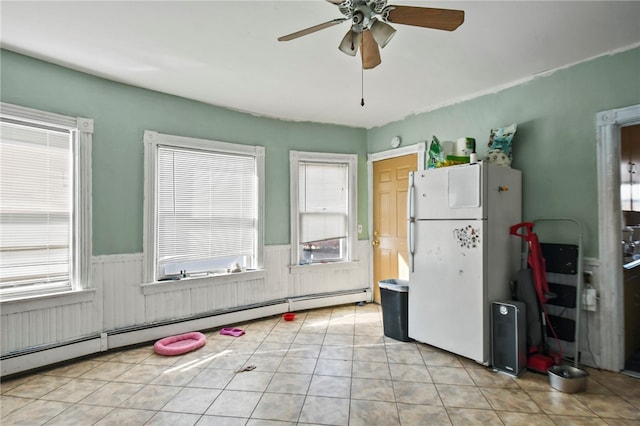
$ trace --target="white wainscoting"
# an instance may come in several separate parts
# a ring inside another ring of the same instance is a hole
[[[159,330],[176,330],[193,325],[202,326],[202,317],[220,315],[247,307],[247,315],[227,318],[253,319],[254,315],[273,314],[274,309],[279,312],[298,305],[289,301],[308,296],[318,297],[319,301],[310,306],[327,306],[332,304],[363,300],[370,301],[370,292],[364,294],[363,289],[371,287],[368,241],[360,241],[357,248],[358,262],[341,265],[335,264],[290,268],[290,250],[288,245],[264,246],[265,272],[237,282],[231,277],[213,285],[183,287],[179,284],[168,285],[166,289],[158,290],[142,285],[143,267],[143,255],[139,253],[93,257],[90,296],[63,296],[58,303],[52,299],[46,303],[32,302],[9,305],[3,302],[0,318],[2,375],[28,370],[65,359],[65,352],[71,358],[114,347],[144,341],[157,333],[139,331],[157,326]],[[278,307],[256,310],[256,306],[271,304]],[[184,326],[170,326],[177,321],[185,322]],[[49,359],[42,351],[56,353]],[[109,344],[109,335],[113,335],[113,344]],[[211,321],[217,327],[219,321]],[[128,332],[131,338],[123,337]],[[352,292],[355,296],[344,296]],[[27,360],[30,355],[34,362]]]
[[[66,342],[99,333],[101,320],[96,309],[98,297],[92,292],[88,297],[71,294],[66,297],[56,297],[51,299],[14,302],[9,305],[5,302],[2,307],[2,313],[0,317],[1,345],[2,355],[18,351],[23,351],[62,342]]]
[[[101,331],[116,329],[137,324],[145,324],[145,301],[143,297],[141,288],[142,278],[143,254],[134,254],[99,256],[93,258],[92,267],[92,285],[102,293],[103,297],[102,303],[103,309],[103,326]]]

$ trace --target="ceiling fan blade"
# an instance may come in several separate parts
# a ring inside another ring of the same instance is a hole
[[[343,0],[326,0],[326,1],[335,5],[339,5],[345,1]]]
[[[395,23],[422,27],[443,30],[452,31],[459,27],[464,21],[464,11],[460,10],[405,6],[388,6],[385,12],[385,19],[390,22]]]
[[[360,48],[361,52],[363,69],[370,69],[374,68],[381,63],[380,51],[378,45],[372,35],[370,30],[365,30],[362,34],[361,44]]]
[[[337,18],[330,21],[307,28],[284,36],[278,38],[278,41],[288,41],[310,34],[321,30],[342,23],[349,18]]]

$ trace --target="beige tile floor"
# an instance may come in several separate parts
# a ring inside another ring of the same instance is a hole
[[[207,344],[199,350],[177,357],[157,356],[150,345],[111,352],[1,382],[1,425],[291,425],[300,424],[331,425],[605,425],[640,425],[640,380],[617,374],[591,369],[587,392],[576,394],[561,393],[550,387],[546,376],[528,372],[517,378],[494,372],[471,361],[424,344],[399,342],[384,336],[380,306],[373,304],[363,306],[349,305],[302,312],[290,323],[275,317],[234,325],[247,331],[242,337],[221,336],[218,329],[206,332]],[[253,371],[237,372],[248,364],[257,366]]]

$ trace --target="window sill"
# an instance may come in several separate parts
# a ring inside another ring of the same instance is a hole
[[[317,263],[302,265],[289,265],[290,274],[297,274],[313,272],[320,272],[340,270],[349,270],[356,269],[360,266],[358,260],[353,260],[355,261],[337,262]]]
[[[149,295],[192,288],[204,287],[219,284],[223,284],[233,282],[247,281],[266,278],[266,270],[256,270],[252,271],[215,275],[203,277],[196,277],[177,280],[157,281],[158,282],[140,284],[144,295]]]
[[[40,295],[34,295],[13,299],[0,301],[1,310],[3,315],[50,308],[93,301],[95,298],[96,289],[86,289],[84,290],[68,291],[50,294]]]

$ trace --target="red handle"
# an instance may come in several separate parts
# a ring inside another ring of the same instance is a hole
[[[516,236],[523,238],[527,241],[531,241],[531,238],[533,234],[533,230],[534,224],[533,222],[523,222],[518,224],[517,224],[510,227],[510,234]],[[518,230],[522,228],[526,228],[526,233],[518,233]]]

